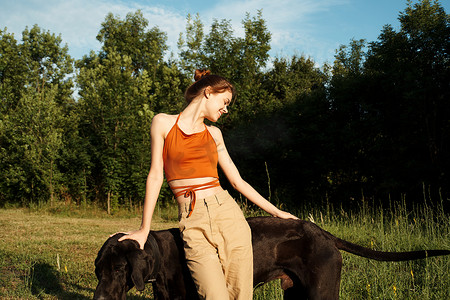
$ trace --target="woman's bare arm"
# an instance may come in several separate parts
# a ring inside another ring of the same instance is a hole
[[[141,226],[138,231],[131,232],[119,239],[119,241],[127,239],[133,239],[138,241],[141,249],[143,249],[150,230],[152,218],[156,204],[164,178],[163,169],[163,157],[164,137],[167,126],[166,116],[162,114],[158,114],[153,118],[151,128],[151,166],[146,182],[146,189]]]

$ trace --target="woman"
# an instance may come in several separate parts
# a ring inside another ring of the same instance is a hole
[[[234,200],[220,185],[218,178],[217,164],[219,164],[232,186],[248,199],[273,216],[283,218],[297,218],[275,207],[243,180],[228,153],[221,132],[217,127],[204,125],[204,118],[215,122],[225,113],[233,97],[234,88],[223,76],[211,75],[209,71],[196,70],[195,81],[184,93],[188,106],[178,115],[159,114],[154,117],[151,128],[151,166],[146,184],[146,191],[141,229],[120,238],[137,240],[142,250],[149,233],[153,213],[163,180],[163,171],[179,205],[179,225],[184,244],[187,263],[201,299],[252,299],[253,283],[253,261],[250,229],[239,207]]]

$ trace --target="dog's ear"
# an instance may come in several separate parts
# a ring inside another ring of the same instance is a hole
[[[131,266],[131,278],[137,290],[140,291],[144,290],[144,274],[148,271],[148,267],[145,258],[145,252],[139,249],[129,253],[127,256],[129,262]]]
[[[108,238],[102,246],[98,253],[94,263],[96,276],[99,280],[99,268],[102,268],[103,263],[104,264],[108,264],[110,259],[111,252],[112,252],[114,248],[116,248],[119,242],[118,241],[119,238],[124,235],[120,233]]]

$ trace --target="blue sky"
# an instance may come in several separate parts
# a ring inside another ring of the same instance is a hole
[[[236,36],[242,36],[243,32],[241,22],[247,11],[254,17],[260,8],[263,12],[263,16],[272,35],[271,48],[271,57],[291,56],[295,54],[308,56],[314,59],[318,65],[333,61],[336,48],[343,44],[347,45],[352,38],[359,39],[363,38],[369,41],[375,41],[385,24],[391,24],[395,29],[399,28],[398,16],[406,7],[406,0],[230,0],[212,0],[208,1],[192,0],[137,0],[133,1],[115,0],[71,0],[67,1],[49,0],[0,0],[0,29],[7,27],[7,31],[14,34],[16,39],[20,40],[22,32],[26,26],[31,27],[36,23],[42,28],[56,34],[61,34],[64,43],[68,45],[71,56],[78,59],[92,50],[99,51],[100,45],[95,38],[107,13],[111,12],[123,19],[127,13],[140,9],[149,22],[149,27],[157,26],[168,35],[169,51],[177,52],[176,43],[180,32],[184,32],[187,14],[199,14],[205,26],[205,32],[209,32],[209,27],[213,19],[226,19],[231,21]],[[447,13],[450,13],[450,0],[440,0]]]

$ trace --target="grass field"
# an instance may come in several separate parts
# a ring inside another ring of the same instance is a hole
[[[108,216],[97,208],[80,208],[68,207],[61,204],[60,208],[23,209],[13,208],[0,210],[0,299],[91,299],[97,282],[94,273],[94,260],[99,249],[110,233],[136,229],[140,223],[140,213],[119,213],[114,216]],[[298,216],[313,220],[320,226],[337,236],[359,244],[379,250],[390,251],[400,251],[437,248],[450,249],[450,216],[438,208],[417,207],[409,211],[402,205],[385,209],[370,208],[367,203],[362,203],[352,212],[331,209],[327,207],[322,210],[306,209]],[[343,266],[340,299],[450,299],[450,257],[440,257],[411,262],[378,262],[343,253]],[[152,226],[153,230],[169,228],[176,226],[176,211],[175,207],[157,208]],[[256,289],[254,299],[282,299],[282,292],[277,281]],[[147,285],[146,290],[140,293],[133,289],[129,292],[129,299],[153,299],[151,286]],[[248,214],[255,214],[243,204],[244,211]]]

